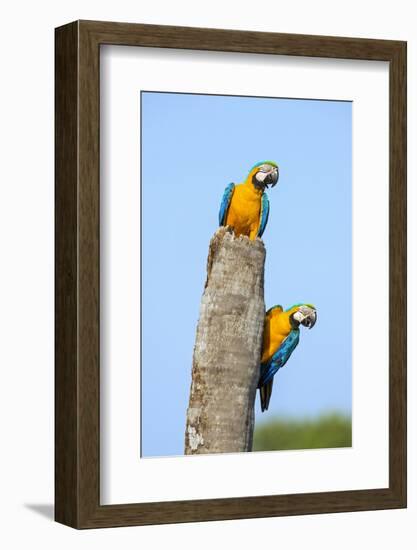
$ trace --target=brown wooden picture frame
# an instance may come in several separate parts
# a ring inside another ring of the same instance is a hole
[[[90,21],[77,21],[56,29],[56,102],[56,222],[55,445],[55,521],[77,528],[91,528],[321,513],[399,508],[406,507],[406,42],[395,41],[254,32]],[[166,48],[385,61],[389,62],[389,144],[389,456],[389,487],[378,489],[185,501],[101,505],[99,492],[100,464],[100,443],[99,264],[99,203],[100,199],[99,168],[99,97],[99,66],[100,46],[109,44]]]

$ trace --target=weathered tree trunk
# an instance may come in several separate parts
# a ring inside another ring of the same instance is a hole
[[[264,300],[264,272],[265,250],[262,240],[251,241],[246,237],[237,237],[223,226],[214,235],[210,244],[207,266],[207,280],[202,299],[193,358],[192,379],[185,435],[185,454],[194,454],[251,451],[254,425],[254,404],[259,373],[259,367],[265,311]]]

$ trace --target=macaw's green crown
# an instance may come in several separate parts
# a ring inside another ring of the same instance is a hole
[[[309,307],[315,310],[316,310],[316,307],[314,305],[305,303],[297,303],[287,308],[285,311],[289,311],[294,308],[296,307],[305,306]],[[273,310],[278,308],[284,311],[284,309],[282,305],[275,305],[266,311],[266,313],[269,313]]]
[[[254,169],[257,167],[262,166],[260,165],[268,164],[274,167],[277,167],[278,169],[278,166],[276,162],[268,160],[264,161],[259,162],[252,166],[250,170],[249,169],[249,173]]]
[[[305,303],[297,303],[288,308],[287,309],[286,311],[292,310],[291,309],[296,307],[305,306],[309,307],[313,309],[317,309],[316,308],[313,304]]]

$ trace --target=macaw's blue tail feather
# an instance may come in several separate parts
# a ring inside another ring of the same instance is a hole
[[[268,409],[269,404],[272,393],[273,382],[272,378],[268,383],[264,385],[259,388],[261,405],[261,411],[263,412]]]
[[[282,366],[278,363],[274,363],[271,362],[261,365],[261,375],[259,383],[259,387],[260,387],[269,383],[273,379],[275,375],[281,367]]]

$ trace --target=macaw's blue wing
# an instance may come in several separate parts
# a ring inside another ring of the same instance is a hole
[[[268,221],[270,205],[269,207],[269,200],[267,194],[264,192],[262,196],[261,204],[260,223],[257,236],[261,238],[264,232]]]
[[[259,387],[263,386],[273,379],[274,375],[278,372],[278,370],[284,366],[299,343],[299,329],[293,329],[272,357],[266,362],[261,364],[261,374],[258,386]]]
[[[268,409],[270,399],[272,393],[273,379],[278,370],[284,366],[294,350],[297,346],[299,341],[299,329],[293,329],[272,357],[266,362],[261,364],[261,373],[258,385],[260,391],[261,407],[262,412]]]
[[[231,201],[235,186],[234,183],[230,183],[226,188],[223,195],[220,208],[219,215],[219,225],[222,226],[226,224],[226,220],[228,211]]]

